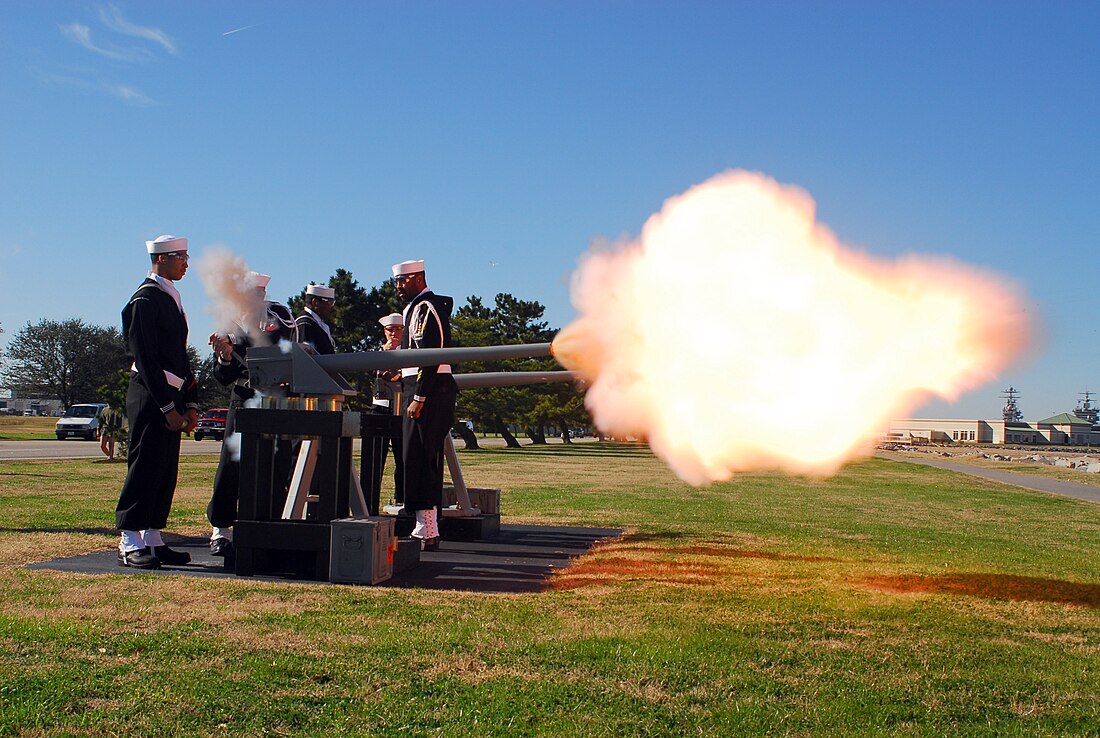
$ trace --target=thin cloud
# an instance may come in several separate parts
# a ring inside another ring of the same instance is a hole
[[[131,22],[124,17],[118,6],[112,4],[105,7],[100,7],[98,11],[99,19],[107,28],[121,34],[144,39],[157,43],[169,53],[175,55],[177,54],[177,47],[168,35],[158,28],[137,25]]]
[[[125,62],[135,62],[148,61],[154,57],[154,50],[129,42],[124,46],[106,43],[93,38],[92,29],[78,21],[59,27],[63,36],[89,51],[108,59]],[[160,29],[136,24],[128,20],[116,4],[100,5],[97,10],[98,20],[108,32],[151,42],[158,45],[169,54],[177,55],[177,47],[170,37]],[[94,71],[76,78],[51,75],[52,80],[108,94],[132,106],[147,107],[157,104],[154,100],[132,86],[123,82],[105,81]]]
[[[72,23],[65,26],[60,26],[61,34],[88,50],[109,59],[120,61],[133,62],[149,59],[149,51],[142,49],[125,49],[117,47],[106,47],[97,45],[91,38],[91,30],[87,26],[77,23]]]
[[[221,34],[223,37],[240,32],[246,30],[257,27],[261,23],[256,23],[254,24],[246,25],[246,26],[234,29],[224,32]]]
[[[97,73],[90,71],[77,70],[75,76],[71,74],[61,74],[50,71],[38,71],[37,74],[43,83],[54,85],[62,85],[94,93],[106,93],[136,107],[149,107],[157,105],[157,101],[147,96],[132,86],[122,83],[108,82],[101,79],[96,79]]]
[[[105,84],[103,86],[109,93],[121,99],[129,104],[139,107],[149,107],[155,105],[156,102],[131,86],[124,84]]]
[[[23,250],[22,244],[17,243],[0,243],[0,256],[7,258],[8,257],[13,257],[19,255]]]

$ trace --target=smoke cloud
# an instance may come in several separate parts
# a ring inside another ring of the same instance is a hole
[[[196,268],[209,300],[207,309],[213,320],[215,333],[225,334],[246,332],[254,341],[260,338],[260,322],[266,312],[265,298],[253,287],[249,268],[243,258],[235,255],[225,247],[215,247],[206,250],[196,262]]]
[[[831,231],[815,221],[815,205],[808,193],[758,173],[729,171],[670,199],[646,222],[638,240],[592,247],[573,276],[572,299],[580,317],[553,342],[556,358],[589,382],[586,403],[597,426],[607,434],[644,438],[681,478],[696,485],[728,479],[736,472],[771,469],[814,475],[831,475],[849,459],[867,452],[887,419],[905,415],[932,394],[949,400],[991,379],[1026,348],[1031,333],[1018,291],[1000,278],[950,260],[912,255],[890,262],[865,256],[839,242]]]

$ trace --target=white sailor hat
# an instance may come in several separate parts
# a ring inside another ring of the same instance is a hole
[[[411,260],[392,265],[393,276],[396,277],[422,272],[424,272],[424,260]]]
[[[399,313],[392,313],[383,317],[378,320],[379,324],[385,327],[399,325],[403,326],[403,316]]]
[[[306,287],[306,296],[312,296],[324,299],[335,300],[335,292],[334,288],[311,283]]]
[[[170,253],[182,251],[186,252],[188,241],[186,238],[179,238],[166,234],[158,237],[150,241],[146,241],[147,252],[152,255]]]
[[[251,270],[248,275],[248,280],[250,285],[255,288],[266,288],[270,281],[271,277],[268,275],[260,273]]]

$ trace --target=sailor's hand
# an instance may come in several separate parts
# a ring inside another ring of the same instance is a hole
[[[197,411],[193,408],[189,408],[185,416],[186,425],[182,431],[190,436],[191,433],[197,425]]]
[[[220,334],[215,333],[210,335],[209,342],[212,347],[215,354],[223,361],[229,361],[232,356],[233,347],[231,342],[228,337]]]
[[[165,416],[166,427],[171,431],[179,432],[183,431],[187,423],[187,419],[176,410],[172,408]]]
[[[406,411],[406,415],[411,419],[415,420],[419,418],[425,402],[415,399],[413,399],[409,404]]]

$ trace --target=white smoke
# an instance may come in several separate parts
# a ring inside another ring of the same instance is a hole
[[[266,306],[263,294],[255,289],[249,268],[242,257],[234,255],[228,248],[214,247],[205,251],[197,261],[195,265],[209,300],[207,309],[213,319],[215,332],[222,334],[239,333],[243,330],[256,342],[261,334],[260,323],[266,312]]]
[[[874,435],[892,417],[906,414],[931,394],[948,399],[989,380],[1027,345],[1030,330],[1016,291],[998,278],[949,260],[910,256],[891,263],[866,257],[841,244],[830,230],[815,222],[814,202],[808,194],[757,173],[732,170],[667,201],[646,223],[639,239],[608,248],[596,247],[584,258],[573,279],[572,296],[580,318],[560,333],[554,345],[557,359],[589,380],[586,403],[598,427],[608,434],[642,437],[685,480],[696,485],[726,479],[737,471],[778,468],[798,473],[830,474],[851,457],[866,452]]]
[[[242,437],[240,432],[234,432],[224,438],[223,444],[228,450],[233,461],[239,462],[241,457],[241,445]]]

